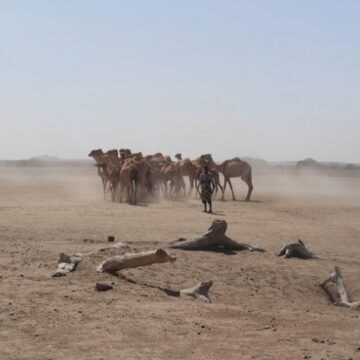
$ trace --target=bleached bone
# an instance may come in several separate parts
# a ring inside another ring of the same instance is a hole
[[[213,281],[210,281],[206,282],[202,282],[191,288],[180,290],[180,296],[183,295],[194,297],[194,298],[199,299],[206,303],[211,303],[211,300],[208,293],[210,288],[213,284]]]
[[[51,276],[53,277],[57,277],[66,276],[69,272],[73,272],[81,261],[81,257],[74,255],[69,255],[64,253],[60,253],[59,255],[57,271]]]
[[[360,301],[352,302],[349,299],[348,293],[346,288],[345,285],[342,275],[338,266],[335,266],[335,269],[333,273],[331,273],[330,277],[327,279],[320,285],[322,288],[327,294],[332,301],[338,305],[344,306],[347,307],[354,309],[359,309],[360,307]],[[330,283],[334,283],[337,289],[340,299],[339,301],[336,301],[329,290],[327,285]]]
[[[104,272],[113,273],[119,271],[123,269],[132,268],[151,265],[157,263],[175,262],[176,258],[170,256],[165,250],[161,249],[151,251],[136,253],[127,253],[123,255],[111,257],[102,262],[97,268],[97,272]]]

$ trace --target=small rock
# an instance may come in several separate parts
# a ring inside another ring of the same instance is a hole
[[[107,241],[110,242],[114,242],[115,241],[115,237],[113,236],[108,236]]]
[[[102,283],[96,283],[95,288],[98,291],[105,291],[112,290],[113,288],[113,286],[108,284]]]

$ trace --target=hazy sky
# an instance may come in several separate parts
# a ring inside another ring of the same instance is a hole
[[[67,158],[85,158],[92,147],[104,149],[126,147],[146,153],[160,151],[172,155],[179,152],[192,157],[211,151],[218,160],[237,155],[258,157],[270,160],[296,160],[308,157],[324,160],[360,162],[360,1],[302,0],[222,1],[198,0],[96,1],[29,1],[0,1],[0,159],[17,159],[46,154]]]

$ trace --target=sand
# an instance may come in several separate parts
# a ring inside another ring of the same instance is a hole
[[[146,206],[132,206],[103,201],[100,181],[94,168],[14,168],[0,167],[0,359],[238,359],[360,359],[360,312],[329,304],[319,285],[331,272],[335,264],[341,268],[352,300],[360,300],[360,178],[330,177],[268,172],[254,173],[253,202],[234,201],[214,202],[215,215],[202,214],[200,201],[164,201]],[[96,272],[96,266],[108,256],[123,253],[124,249],[105,251],[83,260],[76,272],[62,278],[52,278],[59,252],[86,252],[108,245],[107,237],[112,234],[117,241],[127,242],[130,251],[148,250],[160,247],[167,248],[170,242],[180,237],[190,238],[205,232],[215,218],[227,220],[228,235],[238,241],[258,244],[267,249],[265,253],[240,252],[235,255],[206,252],[188,252],[168,249],[169,253],[177,258],[176,262],[123,271],[124,278]],[[179,290],[212,279],[214,284],[210,291],[213,303],[205,304],[197,300],[170,297],[157,287]],[[327,258],[323,260],[284,259],[274,256],[282,244],[301,238],[310,250]],[[107,292],[95,292],[95,282],[113,283],[114,289]],[[246,193],[244,183],[235,180],[237,196],[242,199]]]

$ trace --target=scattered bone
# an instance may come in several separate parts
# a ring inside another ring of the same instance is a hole
[[[145,252],[135,253],[127,253],[123,255],[111,257],[107,259],[98,266],[97,271],[102,272],[114,273],[120,270],[129,268],[133,268],[150,265],[158,263],[175,262],[176,258],[170,256],[165,250],[161,249],[157,249],[157,250]]]
[[[97,291],[102,292],[110,290],[114,289],[113,288],[113,286],[108,284],[102,283],[96,283],[95,288]]]
[[[239,243],[231,239],[225,235],[227,228],[227,222],[223,220],[214,220],[212,224],[209,228],[207,233],[200,237],[196,238],[192,240],[186,240],[181,238],[174,243],[171,248],[186,250],[221,250],[240,251],[244,250],[255,251],[266,251],[257,245],[254,245]]]
[[[213,284],[213,281],[209,281],[205,282],[202,282],[191,288],[180,290],[180,296],[183,295],[190,296],[200,300],[206,303],[211,303],[211,300],[209,294],[208,295],[209,290]]]
[[[305,245],[302,240],[298,239],[298,243],[293,243],[285,244],[281,249],[277,255],[277,256],[281,256],[285,255],[285,258],[289,258],[294,257],[302,259],[322,259],[321,257],[309,251],[305,246]]]
[[[73,272],[83,257],[105,251],[106,249],[127,247],[129,246],[122,242],[118,242],[110,246],[96,249],[87,253],[78,253],[70,255],[64,253],[60,253],[58,261],[58,267],[56,272],[51,277],[57,277],[66,276],[69,272]]]
[[[327,279],[320,285],[329,297],[332,302],[338,305],[348,307],[354,309],[360,309],[360,301],[352,302],[350,301],[344,282],[342,275],[340,271],[339,267],[335,266],[335,269],[333,273],[331,273],[330,277]],[[336,300],[330,289],[329,284],[335,284],[337,291],[339,300]]]
[[[54,277],[58,277],[65,276],[70,272],[71,272],[75,271],[77,266],[81,260],[81,257],[76,255],[69,255],[64,253],[60,253],[59,255],[57,271],[51,276]]]

